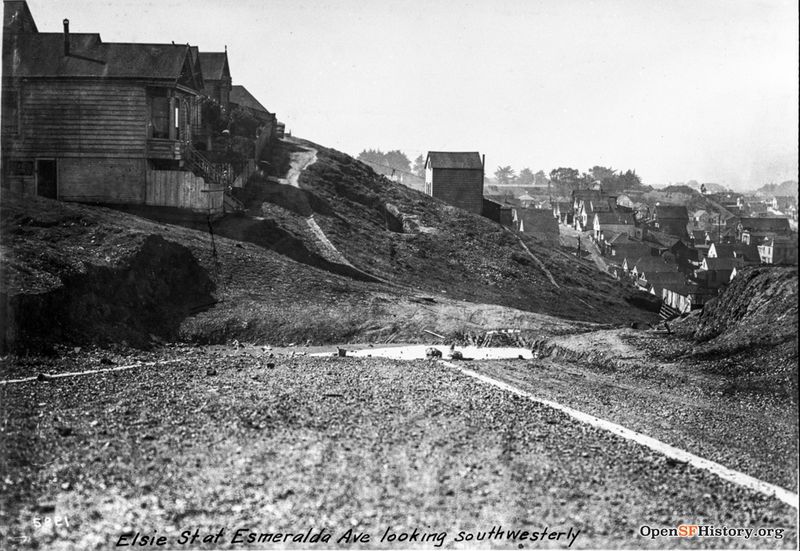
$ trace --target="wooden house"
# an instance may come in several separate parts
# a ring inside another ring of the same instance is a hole
[[[732,272],[734,268],[740,269],[744,266],[744,262],[740,259],[728,258],[704,258],[699,268],[694,271],[694,279],[698,284],[707,289],[716,289],[730,282]]]
[[[635,233],[635,227],[633,215],[628,213],[616,212],[607,211],[609,212],[595,212],[592,225],[595,240],[599,241],[602,233],[607,233],[626,234],[632,237]]]
[[[740,219],[736,227],[740,237],[739,241],[748,244],[757,244],[766,237],[782,236],[787,237],[792,233],[788,218],[782,217],[745,217]]]
[[[761,262],[765,264],[794,265],[798,265],[798,242],[795,234],[793,237],[779,236],[766,237],[762,239],[757,246]]]
[[[230,96],[232,88],[232,81],[227,53],[227,49],[223,52],[199,52],[199,60],[203,73],[203,94],[216,102],[225,110],[229,109]]]
[[[513,220],[516,231],[534,236],[539,240],[554,246],[558,245],[560,235],[557,220],[553,217],[550,209],[516,208],[513,211]]]
[[[747,266],[760,264],[761,261],[758,248],[755,244],[735,243],[726,244],[718,243],[711,243],[708,250],[707,258],[729,258],[740,259]]]
[[[671,205],[657,204],[653,211],[652,220],[652,224],[655,230],[668,234],[673,235],[679,238],[688,240],[688,228],[689,218],[687,208],[682,205]]]
[[[573,221],[573,214],[572,203],[566,201],[553,202],[552,208],[554,216],[560,224],[568,225],[572,225]]]
[[[2,101],[2,187],[17,192],[65,200],[119,204],[144,204],[187,208],[204,212],[221,212],[223,203],[222,186],[214,187],[216,174],[191,148],[193,123],[199,115],[199,98],[204,85],[195,57],[188,45],[158,44],[106,43],[95,33],[70,34],[67,19],[62,33],[39,33],[25,0],[4,2]],[[197,177],[190,169],[201,171],[204,177]]]
[[[484,197],[483,202],[483,208],[482,215],[502,225],[510,228],[514,228],[513,215],[513,207],[507,204],[495,201]]]
[[[478,152],[455,152],[429,151],[425,163],[426,193],[449,204],[480,215],[483,209],[484,160]]]

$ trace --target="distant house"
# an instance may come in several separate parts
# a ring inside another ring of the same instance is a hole
[[[195,49],[187,45],[116,43],[103,42],[97,33],[70,33],[67,19],[62,33],[39,33],[25,0],[13,0],[4,2],[2,94],[2,185],[5,189],[63,200],[121,204],[143,204],[187,208],[208,213],[222,211],[223,198],[221,178],[214,170],[198,168],[198,156],[191,143],[200,112],[199,103],[204,84]]]
[[[761,262],[767,264],[798,265],[798,242],[796,237],[778,236],[764,237],[757,246]]]
[[[691,214],[691,221],[693,229],[705,229],[707,224],[713,216],[706,211],[707,210],[702,209],[695,211]]]
[[[673,263],[668,263],[665,259],[660,256],[643,256],[637,259],[632,264],[626,260],[622,267],[636,280],[646,280],[646,274],[650,274],[660,272],[677,272],[677,266]]]
[[[573,224],[575,229],[582,230],[590,221],[588,218],[588,211],[592,209],[586,207],[585,203],[593,201],[598,204],[603,198],[602,190],[574,190],[572,193],[573,219]]]
[[[622,207],[629,208],[627,209],[635,210],[636,202],[627,194],[623,193],[616,197],[616,205]]]
[[[635,235],[635,227],[633,215],[628,213],[612,212],[595,212],[592,225],[595,239],[599,241],[602,233],[613,233],[620,234],[624,233],[630,236]]]
[[[549,209],[515,208],[513,211],[513,220],[515,228],[518,232],[531,235],[536,237],[541,241],[557,246],[559,242],[559,231],[558,224],[552,213]]]
[[[559,201],[553,203],[552,207],[554,216],[560,224],[569,225],[573,224],[573,211],[571,203],[567,201]]]
[[[731,274],[734,268],[741,269],[744,265],[744,261],[739,259],[729,258],[704,258],[699,268],[694,271],[694,280],[702,286],[708,289],[715,289],[727,284],[731,279]]]
[[[453,152],[429,151],[425,163],[426,185],[426,193],[449,204],[480,215],[483,209],[483,192],[484,164],[479,152]]]
[[[484,197],[483,202],[483,208],[482,215],[502,225],[510,228],[514,228],[513,213],[513,207],[507,204],[495,201]]]
[[[517,198],[517,199],[521,205],[526,208],[530,207],[536,204],[537,200],[536,198],[532,196],[525,192],[524,194]]]
[[[711,243],[707,253],[708,258],[726,258],[739,259],[746,265],[757,265],[761,262],[758,247],[754,244],[749,245],[742,243],[721,244],[715,243]]]
[[[670,286],[685,285],[687,280],[682,273],[675,271],[670,271],[666,272],[644,272],[640,279],[644,284],[639,286],[654,296],[662,297],[662,290],[666,287]]]
[[[599,198],[589,198],[581,200],[577,217],[574,221],[575,228],[582,231],[593,231],[594,214],[598,213],[609,213],[613,211],[613,207],[609,198],[600,196]]]
[[[227,50],[223,52],[199,52],[199,59],[203,72],[204,81],[203,94],[218,103],[222,108],[227,110],[229,107],[230,95],[232,88],[232,82],[227,53]]]
[[[741,237],[740,242],[748,244],[760,242],[764,237],[783,236],[788,236],[792,233],[788,218],[783,217],[748,217],[741,218],[737,226],[737,231]]]
[[[688,212],[686,207],[682,205],[663,205],[659,204],[654,208],[652,220],[654,228],[658,231],[672,235],[682,239],[688,239],[688,232],[687,227],[689,220]]]
[[[638,240],[633,239],[626,233],[622,234],[618,234],[602,241],[603,246],[601,248],[604,255],[616,260],[622,264],[627,257],[634,260],[643,256],[647,256],[651,255],[652,248],[647,244]]]

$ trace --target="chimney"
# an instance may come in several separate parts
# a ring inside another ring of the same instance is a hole
[[[64,55],[69,57],[70,53],[70,49],[69,26],[69,19],[64,18],[63,22],[64,36]]]

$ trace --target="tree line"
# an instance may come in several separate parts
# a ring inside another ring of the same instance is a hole
[[[617,193],[627,189],[640,189],[644,187],[635,170],[618,171],[612,168],[597,165],[584,172],[568,167],[561,167],[551,170],[548,176],[542,169],[534,173],[530,168],[523,168],[518,175],[511,166],[498,166],[494,173],[497,183],[503,185],[550,187],[552,193],[558,195],[567,195],[578,189],[587,189],[596,182],[600,182],[604,191]],[[365,149],[357,156],[358,160],[380,165],[384,167],[414,174],[424,179],[425,158],[420,154],[412,163],[406,154],[399,150],[393,150],[384,152],[379,149]]]
[[[600,182],[604,191],[611,192],[620,192],[626,189],[639,189],[644,187],[639,177],[634,170],[619,171],[612,168],[597,165],[593,167],[586,172],[582,172],[576,169],[568,167],[561,167],[551,170],[548,177],[542,170],[534,173],[528,168],[523,168],[517,176],[512,166],[498,166],[494,176],[498,184],[509,185],[550,187],[552,193],[559,195],[566,195],[577,189],[589,189],[595,182]]]

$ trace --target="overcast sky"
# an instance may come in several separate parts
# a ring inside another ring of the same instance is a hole
[[[202,0],[28,0],[40,31],[59,32],[66,16],[73,32],[99,32],[104,41],[189,42],[204,51],[221,51],[227,44],[234,83],[245,85],[269,110],[274,111],[294,134],[355,155],[364,148],[401,149],[412,158],[428,150],[478,150],[486,154],[489,174],[499,165],[547,171],[565,165],[585,171],[597,163],[619,169],[635,168],[646,183],[657,185],[692,179],[740,188],[797,178],[798,117],[798,16],[796,0],[496,0],[466,1],[434,0],[237,0],[233,2]]]

